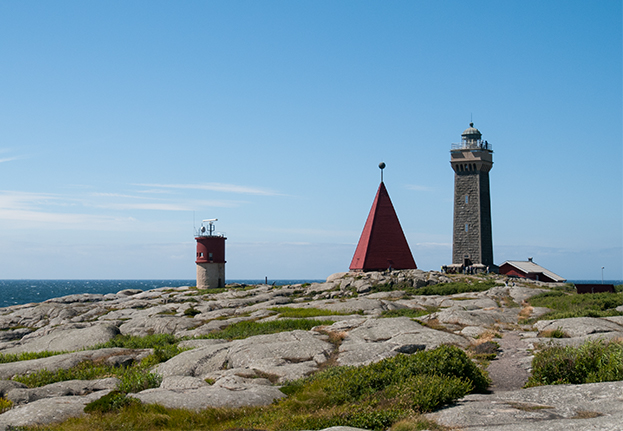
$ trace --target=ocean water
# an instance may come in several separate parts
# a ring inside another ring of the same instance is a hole
[[[115,293],[125,289],[134,289],[147,290],[164,287],[196,286],[196,280],[190,279],[188,280],[0,280],[0,308],[9,306],[34,302],[42,302],[49,299],[74,294],[88,293],[101,294]],[[310,282],[321,282],[325,280],[274,280],[268,279],[269,284],[283,285]],[[227,280],[228,283],[261,284],[266,280]]]
[[[114,293],[126,289],[139,289],[143,291],[163,287],[169,287],[192,286],[196,285],[196,280],[192,279],[185,280],[0,280],[0,308],[9,306],[34,302],[42,302],[49,299],[74,294],[88,293],[101,294]],[[281,285],[302,283],[323,282],[324,280],[313,279],[309,280],[274,280],[268,279],[269,284]],[[265,279],[255,280],[227,280],[228,283],[259,284],[265,283]],[[601,280],[568,280],[573,283],[601,283]],[[603,280],[608,284],[623,284],[623,280]]]

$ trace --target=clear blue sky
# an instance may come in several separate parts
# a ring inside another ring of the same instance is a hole
[[[429,270],[451,262],[453,178],[449,150],[472,119],[495,150],[491,184],[495,263],[529,258],[568,279],[600,279],[603,265],[605,279],[623,279],[622,9],[620,1],[288,1],[1,1],[0,11],[0,278],[195,278],[193,219],[218,218],[217,229],[227,234],[227,278],[321,278],[347,269],[379,183],[378,162],[386,162],[385,182],[419,268]]]

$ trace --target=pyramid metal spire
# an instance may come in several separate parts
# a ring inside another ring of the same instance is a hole
[[[350,271],[380,271],[390,269],[416,269],[417,267],[386,188],[381,181],[350,266]]]

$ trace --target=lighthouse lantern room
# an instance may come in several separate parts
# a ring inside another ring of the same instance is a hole
[[[196,252],[197,284],[197,288],[203,289],[224,287],[225,283],[225,242],[226,238],[224,233],[215,232],[214,222],[219,221],[216,219],[207,219],[202,221],[201,227],[196,233],[195,238],[197,245]]]

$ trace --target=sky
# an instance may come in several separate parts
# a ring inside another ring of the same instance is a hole
[[[24,1],[0,0],[0,279],[194,279],[195,233],[202,219],[217,218],[216,230],[227,234],[226,279],[319,279],[347,270],[380,181],[379,162],[385,161],[384,180],[419,269],[430,270],[451,263],[454,174],[450,166],[450,149],[472,120],[495,151],[490,180],[495,263],[530,258],[566,279],[601,279],[623,279],[622,3],[618,0],[426,1],[241,0],[221,1]]]

